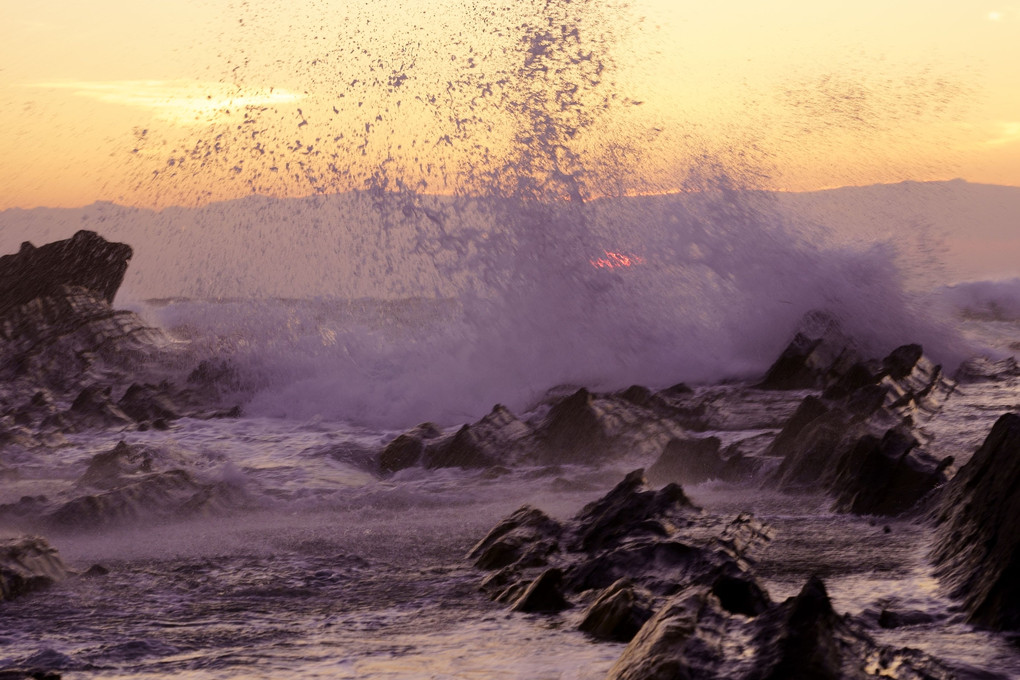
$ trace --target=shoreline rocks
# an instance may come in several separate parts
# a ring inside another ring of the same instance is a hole
[[[49,586],[69,576],[70,572],[64,564],[56,550],[43,539],[35,536],[23,536],[19,538],[0,540],[0,603]]]
[[[1020,582],[1015,577],[1020,571],[1020,438],[1020,414],[1008,413],[999,418],[978,450],[947,485],[941,496],[935,517],[936,531],[931,555],[938,575],[951,589],[953,596],[962,600],[970,622],[996,630],[1020,631]]]
[[[946,472],[953,458],[936,459],[925,450],[914,422],[936,412],[955,387],[934,364],[927,360],[920,345],[903,345],[880,361],[856,362],[841,375],[830,375],[830,382],[821,397],[807,396],[773,441],[765,455],[781,458],[779,466],[770,474],[767,483],[784,491],[823,489],[834,497],[833,508],[841,512],[896,516],[910,511],[947,480]]]
[[[80,287],[94,293],[108,304],[112,304],[114,297],[122,282],[133,254],[131,247],[126,244],[108,242],[93,231],[79,230],[71,238],[36,247],[29,242],[23,242],[18,253],[0,256],[0,318],[11,310],[39,298],[61,297],[64,286]]]

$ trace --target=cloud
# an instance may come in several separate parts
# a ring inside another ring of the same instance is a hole
[[[150,110],[159,118],[182,124],[206,123],[219,118],[227,113],[248,108],[293,103],[302,99],[303,95],[280,89],[260,89],[242,88],[225,84],[188,81],[141,80],[120,80],[116,81],[59,81],[32,83],[26,86],[32,88],[70,91],[74,96],[86,97],[106,103]]]
[[[1000,121],[996,123],[997,131],[997,136],[985,141],[986,144],[995,146],[1000,145],[1020,142],[1020,121]]]

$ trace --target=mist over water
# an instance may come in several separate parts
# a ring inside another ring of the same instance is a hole
[[[410,253],[359,252],[370,261],[352,261],[350,253],[330,253],[330,264],[363,286],[372,278],[351,273],[384,269],[374,280],[379,294],[351,299],[313,288],[299,298],[266,296],[256,299],[180,300],[134,305],[156,323],[194,342],[195,350],[235,361],[260,390],[246,408],[256,415],[338,419],[397,429],[427,419],[449,424],[478,417],[498,402],[520,410],[560,383],[615,390],[636,383],[662,387],[679,381],[700,382],[760,374],[787,341],[806,312],[826,310],[868,351],[879,352],[918,339],[938,358],[952,362],[957,347],[948,328],[920,312],[920,300],[904,291],[896,252],[888,245],[830,248],[797,230],[765,195],[718,191],[692,195],[604,198],[582,204],[535,204],[499,197],[462,201],[434,198],[427,215],[389,216],[388,238],[411,248]],[[260,269],[269,286],[318,281],[298,251]],[[344,213],[333,200],[321,213]]]
[[[646,135],[644,129],[619,134],[619,111],[635,107],[615,78],[615,51],[621,35],[636,24],[623,7],[595,2],[533,2],[493,7],[448,46],[451,62],[440,69],[424,53],[437,44],[408,42],[416,27],[396,22],[389,44],[356,31],[349,37],[362,51],[356,58],[339,49],[326,49],[308,72],[335,97],[303,103],[293,119],[270,107],[245,107],[242,123],[214,125],[191,146],[175,148],[145,182],[169,194],[226,168],[253,192],[274,192],[283,177],[307,199],[273,199],[256,196],[197,209],[169,208],[156,212],[99,205],[90,208],[84,226],[133,245],[137,253],[121,296],[156,323],[192,341],[195,353],[226,358],[237,365],[250,392],[247,413],[302,419],[317,417],[395,429],[428,419],[447,425],[478,417],[497,402],[522,410],[555,385],[574,384],[609,390],[639,383],[653,386],[751,376],[764,370],[810,311],[822,310],[836,318],[867,352],[880,353],[906,342],[923,342],[932,357],[953,363],[961,350],[947,324],[925,315],[921,301],[904,290],[910,262],[889,243],[831,245],[791,217],[772,196],[756,191],[768,170],[749,149],[688,148],[683,172],[672,179],[673,193],[648,195],[638,176],[643,154],[626,140]],[[159,129],[141,134],[135,152],[144,156],[159,148]],[[241,81],[257,71],[246,54],[231,70]],[[359,78],[347,78],[351,63],[365,67]],[[146,304],[150,297],[187,299]],[[428,119],[415,133],[403,127]]]

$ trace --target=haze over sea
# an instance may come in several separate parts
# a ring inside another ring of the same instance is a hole
[[[526,501],[564,518],[657,458],[639,446],[606,460],[512,467],[380,470],[378,453],[401,432],[426,421],[451,434],[501,404],[537,422],[552,401],[581,387],[608,394],[639,383],[655,390],[685,382],[731,426],[697,432],[760,455],[804,395],[772,397],[750,389],[803,325],[834,319],[864,357],[879,357],[913,342],[948,373],[977,353],[999,359],[1020,354],[1020,137],[1016,121],[1016,8],[969,14],[933,10],[916,20],[897,7],[882,21],[868,19],[869,2],[854,17],[807,2],[790,16],[745,2],[727,24],[715,9],[589,0],[419,4],[394,1],[374,4],[215,2],[189,8],[200,21],[188,29],[158,2],[136,10],[115,2],[117,39],[83,18],[81,66],[64,50],[74,6],[51,26],[27,8],[13,8],[0,84],[13,105],[0,112],[5,175],[0,198],[0,254],[63,239],[84,228],[135,249],[115,305],[168,332],[183,366],[226,365],[241,417],[223,420],[179,419],[168,429],[66,431],[66,443],[42,451],[2,450],[0,505],[72,499],[91,460],[121,442],[151,449],[201,482],[234,490],[244,502],[206,515],[166,515],[138,500],[136,521],[49,536],[76,570],[98,562],[110,568],[109,580],[74,579],[0,609],[0,667],[45,667],[73,677],[603,678],[623,645],[592,642],[564,624],[509,613],[482,597],[464,553],[499,519]],[[929,616],[925,623],[872,631],[884,643],[942,655],[961,678],[1020,677],[1020,656],[1004,637],[968,626],[932,577],[923,528],[899,518],[885,534],[866,518],[836,514],[822,495],[792,496],[712,480],[684,486],[711,513],[757,512],[783,536],[764,562],[773,599],[793,595],[819,563],[838,610],[863,616],[884,601]],[[926,433],[933,453],[966,461],[1002,411],[1017,408],[1016,376],[964,394]],[[45,32],[60,60],[30,64],[29,31]],[[779,29],[801,24],[803,51],[785,52]],[[963,36],[932,53],[947,25]],[[873,27],[875,37],[855,46],[854,27]],[[986,61],[964,60],[975,44]]]

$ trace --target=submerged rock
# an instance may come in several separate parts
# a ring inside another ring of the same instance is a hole
[[[38,537],[24,536],[19,538],[0,540],[0,602],[14,598],[49,586],[67,577],[70,573],[56,551],[43,539]]]
[[[976,357],[963,362],[954,377],[957,381],[969,383],[988,381],[998,381],[1020,376],[1020,367],[1014,357],[1009,357],[999,360],[994,360],[987,357]]]
[[[243,505],[248,497],[242,488],[228,483],[201,483],[185,470],[173,469],[128,478],[126,482],[104,491],[78,496],[64,503],[43,518],[46,523],[55,529],[94,529],[143,522],[149,522],[211,514],[220,514]]]
[[[962,600],[971,622],[998,630],[1020,630],[1020,581],[1016,576],[1020,571],[1020,414],[1009,413],[1000,417],[983,443],[968,463],[964,465],[943,492],[936,518],[937,530],[932,553],[937,575],[951,587],[953,595]]]

